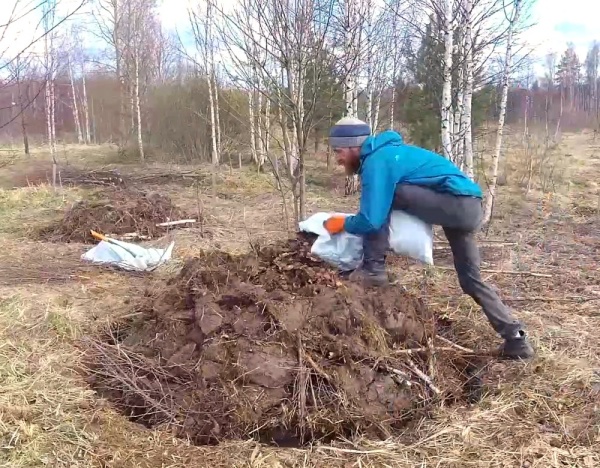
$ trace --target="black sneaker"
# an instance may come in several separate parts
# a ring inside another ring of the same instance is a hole
[[[535,352],[524,331],[520,330],[515,337],[510,338],[506,338],[504,343],[501,347],[499,352],[500,356],[506,359],[516,359],[527,360],[532,358],[535,356]]]

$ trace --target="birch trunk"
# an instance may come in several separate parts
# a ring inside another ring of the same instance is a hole
[[[472,31],[471,20],[472,0],[464,0],[465,10],[465,30],[464,47],[465,51],[464,58],[464,91],[463,106],[461,129],[464,135],[463,144],[465,171],[468,177],[474,179],[474,163],[472,137],[472,106],[473,84],[474,79],[473,72],[473,50]]]
[[[250,142],[251,154],[253,162],[258,165],[258,170],[260,170],[260,166],[258,163],[256,133],[256,119],[254,109],[254,89],[253,87],[248,90],[248,94],[249,116],[250,122]]]
[[[212,58],[213,66],[213,79],[215,102],[216,129],[217,137],[217,145],[219,152],[219,154],[221,157],[222,147],[220,120],[220,107],[219,103],[218,82],[216,72],[214,68],[214,57]]]
[[[346,7],[345,42],[345,51],[347,55],[345,61],[345,99],[346,103],[345,116],[350,117],[357,117],[358,104],[357,101],[357,85],[355,77],[355,69],[354,64],[357,61],[359,44],[357,40],[358,36],[357,32],[358,24],[357,10],[358,10],[357,0],[346,0]],[[345,196],[351,195],[357,192],[359,187],[359,182],[357,174],[350,176],[346,176],[345,187]]]
[[[215,172],[220,160],[220,153],[219,155],[217,120],[216,109],[217,105],[215,97],[213,82],[214,80],[214,65],[212,62],[213,57],[212,50],[212,13],[211,2],[207,1],[206,20],[205,45],[205,56],[207,60],[207,82],[209,94],[209,99],[211,126],[212,160]]]
[[[512,69],[512,52],[514,29],[521,12],[522,0],[515,0],[513,8],[513,13],[509,23],[504,68],[502,78],[502,91],[499,118],[496,139],[495,151],[492,157],[492,176],[487,197],[485,202],[483,219],[482,224],[487,224],[491,220],[493,204],[497,186],[499,160],[502,147],[502,141],[506,111],[509,82]]]
[[[267,156],[269,151],[270,145],[270,118],[271,100],[266,98],[265,111],[262,115],[263,122],[262,126],[264,130],[264,143],[260,157],[261,166],[265,164]]]
[[[452,147],[452,94],[452,63],[453,41],[453,0],[444,0],[444,56],[443,79],[441,119],[441,137],[444,156],[450,160],[453,160]]]
[[[374,101],[373,97],[374,93],[374,76],[373,49],[372,38],[370,37],[371,31],[371,16],[370,1],[367,10],[367,17],[366,21],[367,33],[369,36],[366,40],[366,65],[367,70],[366,97],[366,121],[372,129],[374,128],[373,121],[373,113]]]
[[[463,63],[463,65],[458,67],[457,72],[457,78],[458,88],[456,98],[456,106],[453,113],[453,129],[452,133],[453,139],[453,150],[452,155],[456,164],[460,166],[464,166],[464,135],[462,126],[464,122],[464,110],[465,88],[466,86],[464,74],[464,55],[462,53],[458,55]],[[457,44],[457,51],[462,52],[461,48]]]
[[[54,153],[56,153],[56,110],[55,87],[55,75],[56,74],[52,73],[52,77],[50,83],[50,89],[51,123],[52,140],[52,144],[54,148]]]
[[[138,147],[140,155],[140,160],[143,162],[145,159],[142,132],[141,109],[140,101],[139,80],[139,50],[136,48],[134,60],[134,87],[135,107],[135,111],[137,118],[137,139]]]
[[[130,79],[129,91],[130,111],[130,124],[129,137],[136,133],[136,121],[135,102],[136,104],[135,96],[136,92],[135,87],[135,63],[136,59],[134,55],[133,60],[134,61],[133,70],[129,73]]]
[[[91,142],[90,127],[90,122],[88,106],[87,90],[85,74],[86,73],[85,68],[85,61],[82,64],[82,93],[83,95],[82,100],[82,104],[84,116],[85,140],[85,142],[88,146]]]
[[[18,102],[20,114],[21,126],[24,149],[25,155],[29,156],[30,154],[27,126],[25,115],[25,106],[22,94],[21,73],[21,67],[19,57],[17,57],[16,62],[16,77],[18,98]],[[27,91],[26,93],[28,97],[29,83],[26,89]]]
[[[396,99],[396,87],[395,82],[392,87],[392,93],[390,105],[390,115],[389,128],[394,131],[394,114]]]
[[[212,163],[215,167],[218,165],[220,157],[217,142],[216,116],[215,111],[215,101],[213,93],[212,79],[210,72],[207,75],[207,82],[209,90],[210,121],[211,123],[211,136],[212,158]]]
[[[71,88],[72,100],[72,106],[73,116],[76,128],[77,136],[78,140],[78,144],[83,144],[83,139],[82,130],[77,103],[76,89],[75,86],[72,67],[72,63],[70,57],[67,58],[68,64],[67,63],[68,68]]]
[[[257,149],[257,158],[256,162],[259,168],[262,166],[261,159],[264,152],[264,137],[263,132],[264,130],[262,114],[262,94],[260,90],[257,90],[257,95],[256,100],[257,102],[256,107],[258,124],[257,133],[257,141],[256,145]]]
[[[50,57],[51,52],[48,43],[50,34],[47,29],[44,39],[44,48],[46,72],[45,95],[46,124],[49,149],[52,161],[52,184],[55,191],[57,187],[57,179],[58,167],[56,158],[55,135],[53,122],[54,118],[54,110],[53,101],[54,97],[53,86],[53,75],[52,66],[53,64]]]
[[[115,57],[116,75],[119,85],[119,98],[120,102],[119,121],[119,133],[118,138],[120,147],[124,147],[125,143],[125,126],[126,104],[126,92],[125,79],[123,75],[123,51],[121,47],[121,41],[120,36],[121,32],[120,23],[120,0],[114,0],[112,4],[113,8],[112,16],[114,23],[112,34],[112,40],[115,51]]]

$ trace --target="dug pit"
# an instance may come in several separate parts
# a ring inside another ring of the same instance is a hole
[[[451,402],[467,398],[465,369],[471,364],[455,354],[437,352],[434,370],[430,356],[437,328],[435,315],[417,298],[394,286],[371,291],[340,280],[334,271],[310,256],[311,238],[301,237],[269,247],[256,247],[252,254],[236,257],[213,251],[187,261],[180,273],[162,289],[147,293],[136,320],[114,325],[104,337],[85,340],[90,385],[128,417],[147,426],[165,428],[198,444],[213,444],[225,439],[253,439],[281,445],[299,445],[312,441],[365,434],[374,437],[388,437],[441,402]]]
[[[191,216],[175,205],[169,197],[158,193],[150,193],[127,189],[112,188],[99,192],[99,200],[83,200],[76,203],[67,210],[62,219],[42,228],[35,236],[51,242],[66,242],[97,243],[89,231],[93,230],[114,237],[124,236],[133,239],[151,239],[162,236],[170,229],[175,229],[186,224],[161,226],[161,224],[192,218],[199,222],[196,216]]]

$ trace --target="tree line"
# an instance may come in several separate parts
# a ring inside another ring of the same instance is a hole
[[[561,128],[597,127],[600,113],[599,46],[595,41],[582,65],[571,43],[559,60],[554,54],[546,56],[544,77],[531,76],[530,50],[522,38],[532,0],[387,0],[378,3],[373,0],[240,0],[234,4],[212,0],[197,1],[174,33],[162,28],[155,0],[92,0],[57,19],[58,0],[50,0],[28,13],[42,18],[42,33],[38,40],[44,47],[28,47],[0,58],[4,78],[0,87],[0,138],[23,141],[24,152],[29,152],[30,140],[47,145],[56,164],[56,141],[117,145],[122,156],[144,160],[157,153],[191,162],[204,160],[213,164],[254,164],[258,170],[271,170],[282,193],[291,194],[295,219],[305,217],[305,158],[318,151],[329,155],[326,136],[330,125],[343,116],[355,116],[367,121],[374,130],[400,129],[408,141],[436,150],[458,164],[472,177],[478,177],[474,141],[480,136],[483,123],[495,122],[495,144],[485,176],[490,180],[487,213],[490,217],[506,123],[526,122],[525,128],[544,128],[549,142],[558,140]],[[0,46],[9,38],[12,19],[0,27]],[[358,180],[348,178],[347,194],[358,190]]]

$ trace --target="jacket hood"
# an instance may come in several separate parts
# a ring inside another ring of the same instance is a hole
[[[387,130],[376,135],[368,137],[361,147],[361,152],[360,156],[361,162],[371,154],[383,147],[388,146],[399,146],[403,144],[403,138],[398,132],[391,130]]]

